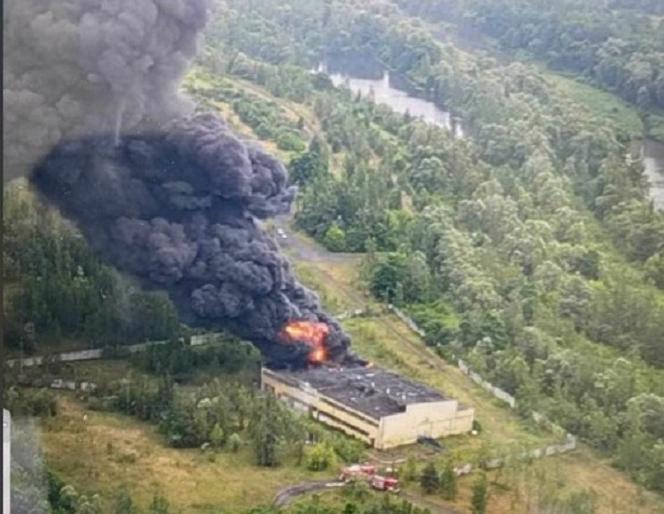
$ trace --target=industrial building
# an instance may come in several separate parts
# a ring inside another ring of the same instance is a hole
[[[415,442],[421,437],[438,438],[444,436],[468,432],[472,429],[474,410],[425,386],[406,379],[394,373],[375,367],[355,367],[349,368],[319,367],[298,371],[279,371],[263,368],[261,373],[262,389],[274,394],[294,408],[311,414],[313,418],[364,441],[378,449],[386,449]]]

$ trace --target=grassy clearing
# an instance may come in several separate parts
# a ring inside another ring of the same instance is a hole
[[[281,150],[274,141],[260,138],[250,126],[243,122],[230,103],[215,99],[209,99],[207,102],[209,106],[216,110],[219,115],[226,121],[233,131],[246,139],[255,141],[259,141],[263,149],[268,153],[277,157],[285,162],[289,161],[294,153]],[[183,82],[183,90],[194,89],[202,92],[211,91],[218,87],[213,81],[218,78],[198,69],[195,69],[188,74]],[[235,87],[239,90],[248,90],[245,84],[223,77],[223,83]],[[273,98],[269,98],[262,94],[260,98],[277,103],[284,110],[282,105]],[[286,111],[287,115],[292,118],[294,114],[290,111]],[[251,93],[256,93],[252,88]]]
[[[225,452],[213,454],[195,450],[182,450],[168,447],[154,426],[120,414],[89,411],[71,395],[63,393],[58,395],[60,411],[57,417],[47,422],[42,433],[47,463],[65,482],[74,484],[79,491],[99,493],[108,507],[115,491],[121,485],[125,483],[141,507],[146,507],[156,492],[163,494],[174,507],[185,513],[240,512],[254,506],[270,503],[278,490],[285,486],[307,480],[315,479],[317,475],[302,468],[288,465],[273,469],[254,466],[250,450],[246,447],[236,454]]]
[[[470,382],[457,367],[446,362],[431,350],[394,315],[382,314],[375,317],[348,319],[342,323],[353,339],[353,348],[363,357],[382,366],[427,384],[447,395],[475,408],[478,421],[484,426],[492,427],[477,437],[466,436],[447,439],[447,446],[457,457],[473,460],[479,452],[500,454],[521,448],[550,444],[556,440],[554,436],[528,426],[491,396]],[[357,284],[357,270],[351,262],[340,265],[335,263],[299,262],[296,268],[300,279],[321,293],[322,299],[329,298],[336,305],[342,302],[352,284]],[[402,450],[395,453],[396,458],[409,454]],[[378,312],[380,307],[374,302],[371,306]]]
[[[377,318],[363,319],[358,317],[343,323],[353,337],[355,349],[362,355],[383,366],[390,368],[418,381],[425,383],[464,404],[475,408],[477,421],[485,428],[479,437],[467,437],[450,439],[452,447],[464,451],[467,447],[500,453],[510,447],[529,447],[552,443],[555,437],[539,430],[532,430],[491,396],[471,383],[456,366],[447,363],[427,348],[395,317],[390,315],[384,315]]]
[[[451,39],[458,48],[465,52],[473,54],[484,53],[496,58],[505,64],[515,61],[521,61],[536,67],[539,73],[553,84],[561,93],[574,102],[585,107],[602,123],[608,121],[627,137],[633,139],[640,139],[647,136],[664,142],[664,112],[651,112],[644,114],[646,119],[642,120],[638,108],[622,99],[617,95],[583,82],[571,75],[552,70],[544,63],[534,58],[526,52],[518,51],[514,54],[500,50],[496,40],[476,31],[461,32],[455,25],[448,25],[444,28],[444,24],[423,22],[434,37],[442,41]]]
[[[638,107],[625,101],[617,95],[586,83],[572,76],[559,73],[536,61],[528,60],[537,67],[540,73],[556,87],[558,91],[574,102],[587,108],[593,116],[603,123],[607,120],[620,132],[630,139],[640,139],[646,136],[664,142],[664,112],[653,109],[644,114],[640,112]]]
[[[645,132],[645,127],[638,113],[637,108],[627,103],[615,95],[579,81],[573,78],[558,74],[545,69],[539,69],[551,81],[563,95],[584,106],[596,117],[600,120],[609,120],[613,125],[631,138],[642,138]]]

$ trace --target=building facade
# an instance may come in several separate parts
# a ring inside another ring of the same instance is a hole
[[[263,368],[261,372],[262,389],[272,393],[295,409],[310,413],[313,418],[357,438],[378,449],[384,449],[415,443],[419,437],[435,438],[468,432],[472,429],[474,409],[459,404],[457,400],[446,398],[438,392],[379,368],[343,368],[322,367],[299,371],[277,371]]]

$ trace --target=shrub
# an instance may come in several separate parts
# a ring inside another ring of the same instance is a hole
[[[234,453],[238,451],[242,445],[243,441],[241,437],[238,433],[232,433],[228,439],[227,445],[230,450]]]
[[[329,250],[333,252],[341,252],[346,249],[345,232],[334,222],[328,229],[325,233],[322,243]]]
[[[420,481],[421,486],[425,493],[430,494],[438,490],[440,485],[440,478],[436,469],[435,465],[432,463],[428,463],[424,468],[421,476]]]
[[[305,456],[304,460],[306,468],[312,471],[321,471],[326,469],[336,463],[336,458],[334,450],[328,445],[324,443],[318,443],[308,448],[305,452]]]

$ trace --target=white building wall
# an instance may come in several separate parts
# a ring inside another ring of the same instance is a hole
[[[460,411],[457,400],[448,400],[444,401],[408,405],[405,412],[381,418],[379,433],[375,445],[380,450],[402,445],[415,443],[420,435],[435,438],[468,432],[472,429],[473,417],[474,413],[473,409],[467,409]]]

